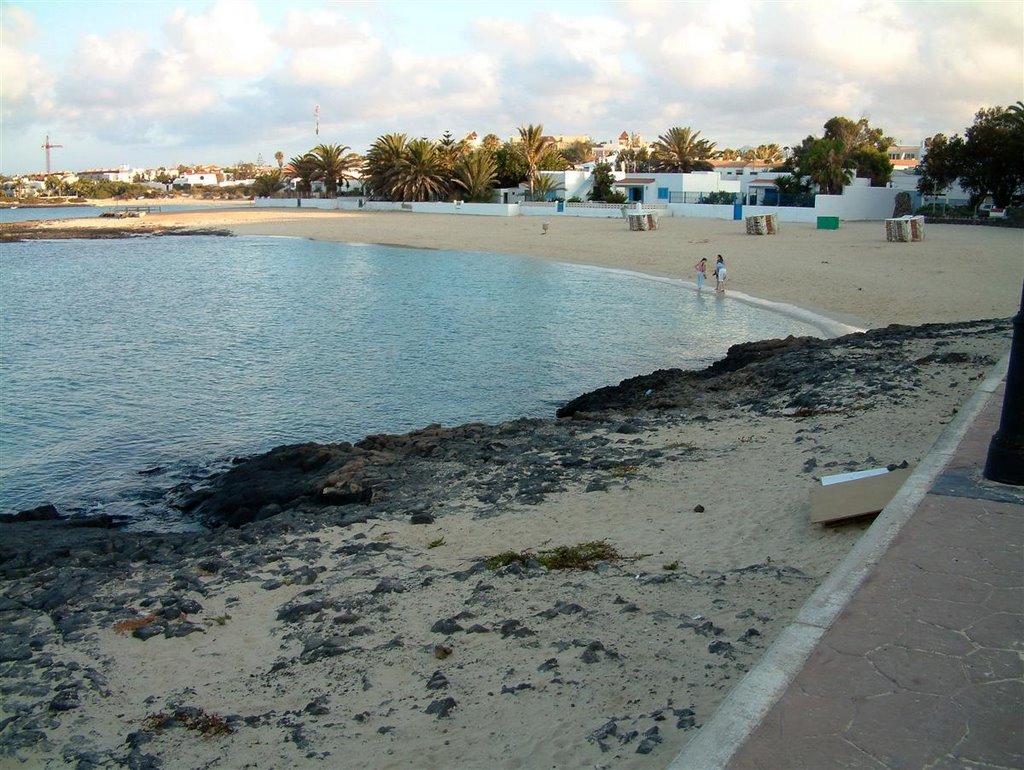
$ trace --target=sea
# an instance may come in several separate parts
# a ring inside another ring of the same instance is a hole
[[[0,207],[0,224],[7,223],[64,219],[95,218],[112,208],[83,204],[61,206],[34,206]],[[202,210],[209,210],[209,206],[201,204],[163,204],[159,201],[136,200],[124,202],[128,206],[152,206],[163,213]],[[240,202],[238,206],[244,206],[245,202]]]
[[[49,504],[70,516],[105,514],[123,517],[131,530],[174,531],[197,527],[163,503],[164,493],[180,483],[195,483],[242,457],[290,443],[354,441],[373,433],[400,433],[435,423],[495,422],[520,417],[552,417],[558,407],[582,393],[660,368],[704,368],[737,342],[795,335],[825,336],[820,325],[709,290],[698,296],[691,283],[518,256],[321,242],[295,238],[177,236],[106,240],[58,240],[5,244],[0,252],[0,515]]]

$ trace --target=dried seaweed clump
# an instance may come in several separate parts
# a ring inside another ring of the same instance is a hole
[[[601,561],[617,561],[625,558],[610,544],[605,539],[578,544],[573,546],[562,546],[534,553],[530,551],[506,551],[486,559],[485,564],[488,569],[495,570],[516,563],[536,562],[550,570],[574,569],[579,570],[589,570]]]
[[[147,730],[158,732],[178,726],[197,732],[206,737],[230,734],[232,730],[230,723],[225,717],[215,714],[208,713],[201,708],[191,707],[181,707],[170,713],[162,712],[148,715],[144,721],[144,725]]]

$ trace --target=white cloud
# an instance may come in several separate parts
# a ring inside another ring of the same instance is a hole
[[[894,0],[678,2],[643,0],[576,6],[435,4],[428,13],[393,3],[296,3],[286,12],[247,0],[219,0],[199,11],[154,3],[138,4],[140,19],[77,15],[82,30],[63,46],[69,57],[54,56],[51,36],[61,17],[42,5],[4,5],[0,51],[4,124],[52,131],[94,130],[98,139],[146,148],[146,143],[185,144],[191,157],[212,146],[240,148],[271,140],[294,155],[314,144],[312,105],[322,105],[321,140],[343,142],[360,151],[385,131],[437,137],[443,130],[513,135],[518,125],[541,122],[549,133],[586,133],[605,140],[625,130],[653,138],[675,125],[689,125],[721,146],[774,141],[786,145],[798,142],[834,115],[864,117],[906,142],[934,133],[964,131],[978,108],[1017,101],[1024,93],[1024,2],[911,3]],[[6,160],[13,132],[3,134]],[[230,163],[247,154],[231,148]]]
[[[170,46],[194,62],[197,70],[212,76],[243,77],[263,74],[277,53],[277,46],[273,39],[272,29],[263,21],[256,6],[243,0],[217,0],[204,14],[192,15],[180,8],[173,11],[167,22],[167,36]]]
[[[35,114],[48,112],[53,106],[48,96],[53,80],[40,56],[25,50],[37,36],[38,29],[32,17],[18,6],[6,7],[0,19],[0,93],[0,118],[8,129],[23,125]]]

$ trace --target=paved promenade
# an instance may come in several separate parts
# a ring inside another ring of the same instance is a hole
[[[1024,766],[1024,488],[986,482],[981,476],[992,435],[999,429],[1005,359],[948,427],[929,454],[850,555],[812,597],[796,619],[677,758],[669,770],[828,770],[832,768],[875,770],[994,770]]]

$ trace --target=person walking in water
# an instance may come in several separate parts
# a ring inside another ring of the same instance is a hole
[[[702,258],[694,267],[697,274],[697,283],[698,293],[701,293],[705,280],[706,276],[707,258]]]
[[[727,272],[723,256],[718,254],[714,272],[716,279],[716,292],[723,293],[725,292],[726,273]]]

